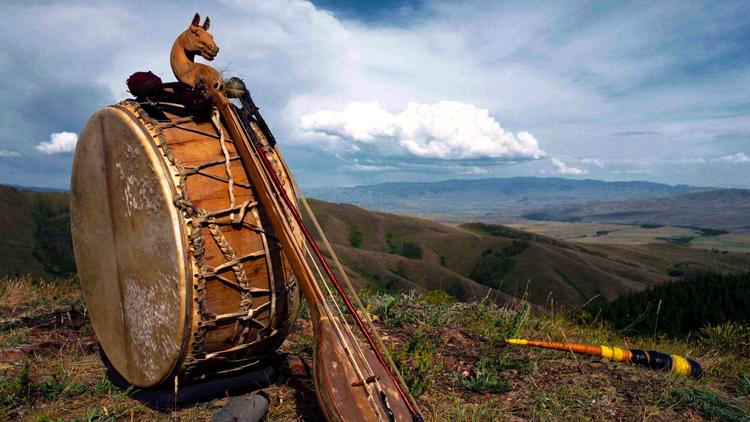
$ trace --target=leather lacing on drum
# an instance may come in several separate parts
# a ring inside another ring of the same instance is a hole
[[[267,238],[274,238],[274,247],[278,248],[276,238],[265,232],[262,228],[243,221],[248,212],[253,214],[256,221],[261,221],[257,211],[258,201],[246,201],[238,206],[235,202],[233,186],[251,189],[249,184],[234,182],[229,166],[230,162],[240,157],[229,155],[225,142],[232,140],[226,140],[220,122],[214,121],[220,136],[199,132],[220,142],[225,159],[203,163],[193,167],[186,167],[178,160],[169,146],[162,131],[161,127],[179,127],[183,123],[191,122],[192,118],[181,118],[165,123],[156,122],[136,101],[127,100],[118,104],[139,117],[164,156],[175,169],[179,180],[178,190],[173,203],[189,222],[190,232],[188,236],[191,254],[199,270],[194,287],[194,298],[200,318],[192,339],[191,351],[184,365],[185,375],[189,377],[200,364],[209,360],[231,362],[237,365],[226,371],[214,371],[215,375],[237,371],[253,366],[265,357],[232,359],[227,355],[256,345],[260,341],[278,334],[278,330],[273,327],[276,301],[275,282],[270,255],[271,251]],[[199,174],[228,184],[230,195],[230,208],[209,212],[194,205],[188,197],[187,177]],[[207,310],[206,280],[215,280],[239,291],[241,296],[240,312],[216,315]],[[222,232],[220,226],[240,224],[244,227],[260,234],[265,250],[238,256]],[[207,330],[218,323],[235,320],[233,339],[235,346],[208,354],[203,351]],[[266,258],[269,280],[269,290],[251,286],[244,269],[243,262]],[[204,228],[207,228],[227,262],[213,268],[209,268],[205,258]],[[206,168],[223,164],[227,171],[227,179],[203,172]],[[270,294],[270,300],[256,308],[252,307],[252,294]],[[251,324],[258,327],[257,336],[252,342],[244,343]],[[255,315],[269,307],[271,308],[267,324],[256,319]],[[237,282],[219,274],[230,267]],[[289,292],[296,280],[292,277],[284,290]],[[229,221],[216,219],[229,215]]]

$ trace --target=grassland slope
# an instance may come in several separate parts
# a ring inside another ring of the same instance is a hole
[[[70,235],[68,225],[68,194],[63,192],[49,192],[25,190],[8,186],[0,185],[0,252],[0,274],[10,275],[27,274],[50,277],[69,275],[72,271],[72,250],[70,246]]]
[[[455,227],[417,218],[370,211],[351,205],[312,200],[311,204],[331,242],[359,283],[393,291],[417,289],[442,289],[461,299],[480,297],[487,290],[476,291],[477,286],[486,286],[516,297],[527,296],[532,303],[543,304],[550,300],[567,305],[579,305],[598,294],[610,300],[623,293],[644,288],[670,279],[670,270],[683,269],[682,274],[711,269],[728,272],[740,272],[750,268],[750,256],[739,253],[719,254],[671,245],[647,245],[643,247],[607,245],[588,246],[559,240],[498,225],[472,224]]]

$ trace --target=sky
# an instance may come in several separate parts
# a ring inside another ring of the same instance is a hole
[[[750,1],[577,2],[411,1],[227,1],[211,2],[163,1],[156,5],[152,2],[4,1],[0,49],[0,183],[67,189],[78,134],[93,111],[129,97],[124,81],[132,72],[151,70],[167,82],[173,80],[168,53],[176,36],[187,28],[195,11],[211,18],[210,30],[221,50],[213,65],[227,75],[242,76],[279,142],[280,147],[302,187],[346,186],[396,181],[432,181],[448,179],[528,176],[650,181],[673,184],[750,188]]]

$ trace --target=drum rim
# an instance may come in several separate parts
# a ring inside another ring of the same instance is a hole
[[[130,110],[118,104],[104,107],[92,115],[85,125],[84,130],[91,123],[105,115],[119,116],[126,125],[132,125],[133,134],[136,138],[157,178],[159,188],[164,198],[174,235],[176,255],[178,266],[178,289],[184,290],[176,293],[180,296],[178,319],[182,319],[182,323],[175,326],[182,325],[182,338],[178,343],[180,350],[175,356],[171,365],[157,381],[144,383],[130,382],[134,385],[147,388],[159,386],[178,374],[181,367],[190,349],[189,342],[192,331],[193,317],[193,290],[192,275],[194,271],[192,259],[188,252],[189,248],[187,226],[185,219],[181,212],[172,205],[178,194],[175,182],[176,171],[170,168],[169,164],[158,146],[158,141],[145,125],[141,118]],[[77,162],[81,159],[77,153],[74,156],[71,180],[71,192],[77,190],[76,183],[77,179],[76,175],[77,169],[82,165]],[[77,207],[71,194],[71,213],[77,213]],[[73,244],[76,257],[80,255],[76,250],[75,232],[73,234]],[[104,353],[107,354],[107,345],[100,343]],[[80,283],[84,283],[84,279],[80,279]],[[117,372],[124,373],[119,368]],[[88,301],[84,293],[84,300]]]
[[[186,357],[190,351],[190,337],[192,332],[193,318],[193,282],[192,278],[195,273],[191,255],[187,252],[190,246],[186,229],[187,225],[184,216],[176,207],[170,206],[170,213],[173,225],[177,228],[176,234],[179,238],[175,240],[180,249],[178,254],[182,259],[182,283],[184,283],[183,299],[184,306],[183,315],[184,319],[182,340],[180,346],[180,351],[171,368],[161,381],[155,385],[161,384],[178,374]],[[158,162],[169,187],[169,191],[163,193],[167,194],[171,206],[178,194],[175,179],[178,172],[168,161],[158,146],[158,138],[149,131],[140,117],[120,103],[110,107],[124,112],[141,130]]]

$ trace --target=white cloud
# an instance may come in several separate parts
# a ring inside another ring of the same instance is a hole
[[[556,158],[552,158],[551,161],[556,168],[558,173],[562,174],[575,175],[588,174],[588,170],[574,167],[570,167],[562,161]]]
[[[648,174],[652,174],[653,172],[652,170],[648,169],[624,169],[622,170],[615,170],[611,172],[612,174],[623,175],[629,175]]]
[[[513,133],[505,131],[486,109],[477,108],[473,105],[455,101],[440,101],[433,104],[409,102],[402,112],[393,114],[382,108],[379,103],[351,103],[342,111],[325,110],[302,116],[300,120],[300,128],[309,134],[323,135],[324,138],[358,144],[369,144],[385,152],[410,155],[422,158],[443,159],[468,159],[487,158],[511,161],[540,159],[545,155],[535,138],[528,132]]]
[[[750,162],[750,158],[745,153],[742,152],[732,155],[723,156],[716,159],[716,161],[721,162],[736,164],[741,163],[746,163]]]
[[[311,175],[342,166],[335,162],[334,153],[348,150],[331,148],[321,160],[304,159],[307,147],[298,130],[301,117],[319,110],[344,110],[352,101],[379,102],[384,111],[402,112],[409,100],[431,105],[443,99],[454,99],[490,111],[505,127],[526,129],[542,142],[543,149],[567,157],[599,157],[611,171],[618,168],[617,159],[670,159],[675,156],[701,156],[718,168],[713,172],[671,173],[669,168],[655,165],[653,174],[671,182],[706,184],[703,179],[740,180],[745,165],[724,165],[716,159],[730,146],[714,141],[720,137],[746,136],[750,116],[734,113],[747,100],[750,90],[748,60],[694,77],[678,70],[719,62],[743,49],[737,38],[746,26],[747,4],[724,3],[707,8],[702,2],[660,3],[659,7],[646,8],[625,4],[585,12],[563,4],[540,8],[533,3],[481,2],[434,2],[408,18],[374,22],[349,14],[335,15],[307,1],[250,2],[245,0],[226,0],[200,11],[212,17],[212,29],[222,52],[212,66],[245,78],[273,131],[283,145],[293,171]],[[82,1],[73,5],[51,2],[15,2],[7,8],[5,43],[0,48],[0,71],[22,70],[0,84],[4,109],[14,127],[0,132],[0,143],[10,146],[15,138],[31,143],[22,152],[57,129],[81,127],[91,110],[126,97],[124,80],[134,71],[152,70],[166,81],[173,80],[168,58],[169,46],[192,16],[179,1],[160,2],[158,14],[143,16],[136,3]],[[82,102],[78,113],[48,113],[46,124],[27,112],[28,87],[49,93],[46,100],[57,103],[75,91]],[[502,176],[555,168],[542,161],[502,169]],[[361,147],[360,157],[366,158],[374,146],[359,141],[326,143],[330,146]],[[99,84],[109,87],[111,99],[93,96]],[[63,180],[69,166],[54,165],[56,175],[49,180]],[[597,164],[569,160],[570,165],[595,171]],[[45,157],[60,164],[71,157],[60,154]],[[372,183],[376,173],[361,173],[360,182]],[[34,178],[40,173],[29,163],[24,174]],[[413,155],[396,141],[395,151]],[[322,183],[340,183],[332,176]]]
[[[490,172],[486,169],[481,167],[474,166],[471,166],[467,167],[460,167],[454,171],[459,174],[470,175],[480,175],[487,174]]]
[[[673,160],[664,160],[665,163],[684,164],[705,164],[706,160],[704,158],[700,157],[690,157],[686,158],[681,158]]]
[[[600,168],[605,168],[605,163],[603,160],[596,158],[585,158],[580,160],[581,163],[590,164]]]
[[[21,154],[19,152],[11,150],[4,149],[0,149],[0,158],[4,158],[19,157]]]
[[[44,154],[51,155],[53,154],[66,153],[74,151],[79,136],[75,133],[69,132],[55,132],[50,135],[50,142],[43,142],[34,147],[34,148]]]
[[[362,164],[356,161],[351,164],[345,167],[353,171],[362,172],[378,172],[392,170],[396,170],[397,168],[393,166],[386,165],[368,164]]]

